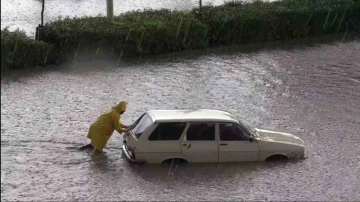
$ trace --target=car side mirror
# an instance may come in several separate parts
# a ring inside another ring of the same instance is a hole
[[[250,142],[253,142],[254,140],[251,136],[249,139]]]

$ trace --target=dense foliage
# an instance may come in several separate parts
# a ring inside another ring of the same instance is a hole
[[[11,32],[6,28],[1,31],[1,70],[10,69],[27,68],[31,68],[38,65],[43,65],[47,62],[49,54],[53,53],[53,46],[40,41],[36,41],[27,36],[23,31],[17,30]]]
[[[150,10],[128,12],[114,18],[114,23],[109,23],[105,17],[89,17],[60,19],[46,24],[43,42],[36,41],[27,37],[24,33],[19,31],[10,32],[6,29],[1,31],[1,62],[8,68],[22,68],[56,61],[60,62],[65,60],[74,59],[84,56],[132,57],[136,56],[174,52],[223,45],[258,43],[326,35],[325,34],[355,31],[360,32],[360,1],[352,0],[284,0],[276,2],[266,2],[258,1],[250,2],[236,1],[228,2],[220,6],[203,6],[201,11],[197,8],[190,11]]]

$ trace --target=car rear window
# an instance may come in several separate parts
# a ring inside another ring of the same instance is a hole
[[[157,127],[149,137],[148,139],[151,141],[158,141],[175,140],[179,140],[186,126],[186,123],[160,123]]]
[[[148,114],[144,114],[141,119],[135,126],[133,130],[132,130],[136,137],[139,138],[144,131],[152,124],[152,120],[151,118]]]

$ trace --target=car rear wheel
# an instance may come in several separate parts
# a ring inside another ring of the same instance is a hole
[[[175,158],[173,159],[168,159],[162,162],[162,164],[168,164],[166,165],[177,164],[185,164],[189,162],[184,159],[179,158]]]

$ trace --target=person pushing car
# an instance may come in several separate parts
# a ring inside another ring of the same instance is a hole
[[[120,122],[121,115],[126,111],[127,104],[125,101],[121,101],[121,102],[97,118],[97,120],[93,123],[91,125],[89,129],[87,137],[91,140],[91,143],[80,148],[78,150],[94,149],[95,152],[99,153],[103,152],[103,149],[106,145],[109,139],[112,135],[115,130],[120,134],[124,132],[128,132],[131,126],[126,126]]]

